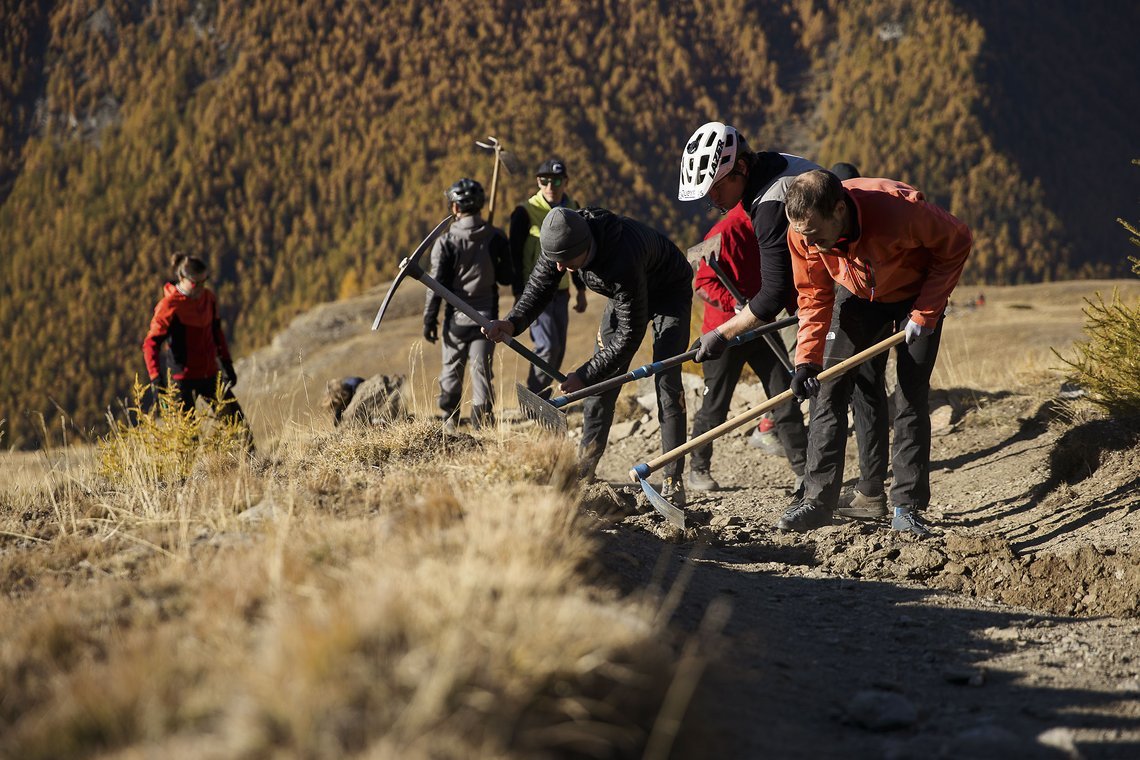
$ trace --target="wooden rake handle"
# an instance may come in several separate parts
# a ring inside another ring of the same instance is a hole
[[[646,463],[636,465],[629,472],[632,481],[637,482],[655,471],[694,450],[758,418],[768,411],[792,400],[795,396],[790,389],[744,412],[699,436]],[[845,373],[853,368],[901,343],[905,340],[905,331],[900,331],[830,368],[823,371],[817,376],[821,384]]]

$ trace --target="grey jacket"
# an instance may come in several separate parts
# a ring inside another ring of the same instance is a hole
[[[431,252],[428,272],[434,278],[489,319],[496,319],[498,314],[498,284],[510,285],[512,278],[509,246],[504,232],[486,223],[479,215],[460,217],[435,243]],[[473,328],[477,325],[470,317],[455,310],[449,303],[444,314],[445,327]],[[429,290],[425,300],[424,323],[437,324],[441,298]]]

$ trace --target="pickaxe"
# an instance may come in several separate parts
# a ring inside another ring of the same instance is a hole
[[[515,156],[507,151],[503,150],[501,143],[495,137],[487,136],[487,142],[475,141],[477,146],[494,152],[495,160],[492,177],[489,202],[486,218],[488,225],[493,224],[493,219],[497,194],[500,163],[508,173],[522,172],[523,167]]]
[[[401,260],[399,271],[390,288],[373,323],[372,329],[377,330],[396,290],[406,277],[410,276],[418,280],[458,311],[466,315],[482,328],[489,329],[491,321],[454,293],[440,283],[423,269],[418,262],[429,245],[445,226],[453,219],[449,216],[438,224],[411,255]],[[562,382],[565,377],[535,353],[511,338],[505,344],[543,371]]]
[[[721,249],[721,234],[718,234],[687,250],[686,255],[690,263],[695,266],[704,260],[733,298],[738,309],[746,308],[748,302],[734,282],[727,275],[719,263],[719,256]],[[792,375],[795,371],[786,351],[780,347],[770,332],[763,335],[766,342],[784,368]]]
[[[588,397],[603,393],[635,380],[651,376],[694,359],[698,349],[692,349],[679,355],[648,364],[618,376],[547,401],[521,384],[516,385],[519,404],[527,417],[556,432],[563,434],[566,430],[566,418],[561,409],[570,404]],[[734,346],[762,337],[769,336],[773,332],[797,323],[799,318],[792,316],[763,326],[734,338],[729,345]]]
[[[635,465],[629,472],[631,478],[635,483],[639,482],[644,492],[654,508],[673,524],[682,530],[685,526],[685,513],[670,503],[647,482],[646,478],[653,472],[694,450],[758,418],[766,412],[793,399],[794,395],[790,389],[732,418],[703,434],[648,462]],[[822,383],[837,377],[905,340],[905,331],[901,331],[820,373],[817,379]]]

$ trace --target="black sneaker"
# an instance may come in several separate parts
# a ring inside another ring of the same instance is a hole
[[[826,507],[804,500],[786,509],[784,514],[777,523],[777,528],[782,531],[802,532],[830,524],[832,520],[832,511]]]
[[[882,493],[877,496],[867,496],[856,488],[850,497],[842,502],[837,511],[841,516],[858,519],[877,519],[886,517],[888,513],[886,493]]]

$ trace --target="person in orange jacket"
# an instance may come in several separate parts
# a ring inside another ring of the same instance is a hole
[[[177,392],[176,397],[184,411],[193,409],[198,397],[220,402],[220,414],[224,419],[240,421],[244,426],[246,417],[232,391],[237,379],[227,341],[222,331],[214,293],[204,284],[208,276],[208,267],[201,259],[177,253],[172,260],[175,277],[164,285],[163,296],[156,306],[142,349],[151,385],[152,399],[156,399],[158,391],[166,386],[167,376],[161,365],[160,356],[162,343],[169,342],[173,364],[169,369],[169,378]],[[222,397],[218,400],[219,374],[222,380]]]
[[[919,515],[930,499],[929,472],[930,440],[929,385],[940,342],[942,315],[972,247],[972,236],[966,224],[925,199],[920,191],[896,180],[865,178],[842,181],[829,171],[815,170],[798,176],[787,190],[788,243],[798,299],[800,321],[792,390],[798,398],[812,398],[803,500],[789,508],[777,523],[778,529],[802,531],[830,523],[842,486],[848,411],[854,380],[850,372],[821,385],[817,377],[824,367],[837,364],[902,328],[907,341],[896,349],[897,390],[892,463],[894,474],[890,497],[894,509],[891,528],[923,538],[931,533]]]

